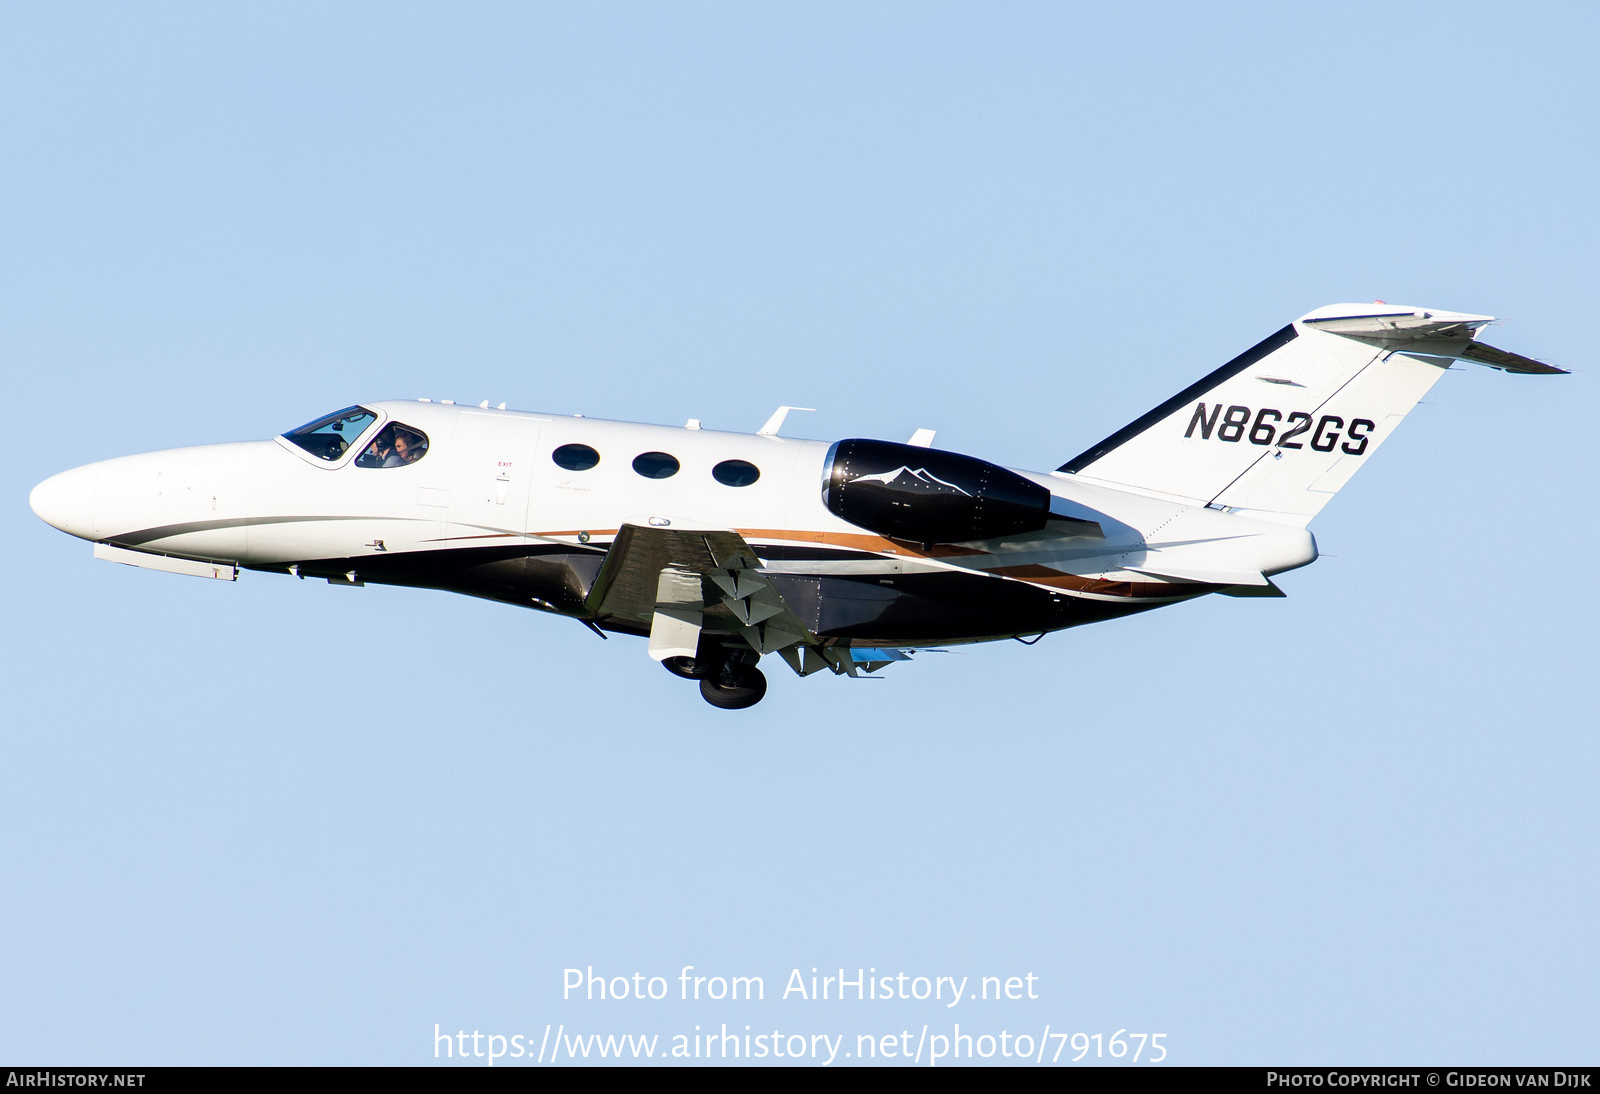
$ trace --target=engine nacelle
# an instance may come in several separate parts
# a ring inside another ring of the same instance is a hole
[[[1051,493],[1044,487],[996,464],[963,454],[900,443],[866,439],[848,439],[837,442],[829,451],[823,486],[823,501],[829,510],[846,521],[886,537],[922,543],[955,543],[1017,535],[1044,529],[1049,518]]]

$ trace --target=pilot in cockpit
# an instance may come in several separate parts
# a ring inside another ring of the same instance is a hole
[[[384,460],[383,466],[388,467],[414,463],[422,454],[424,447],[416,443],[418,439],[408,429],[396,428],[394,432],[393,454]]]
[[[414,463],[424,455],[428,446],[427,438],[420,431],[392,422],[378,434],[356,460],[356,466],[366,468],[391,468],[404,466]]]
[[[391,466],[389,461],[393,459],[393,451],[389,430],[384,430],[374,440],[367,450],[362,456],[360,462],[360,466],[379,467]]]

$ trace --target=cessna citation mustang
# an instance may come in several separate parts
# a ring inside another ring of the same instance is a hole
[[[1453,361],[1475,362],[1513,373],[1556,374],[1563,371],[1475,340],[1492,317],[1417,308],[1344,304],[1313,310],[1052,472],[1019,471],[930,445],[933,433],[921,430],[907,443],[879,440],[804,441],[778,436],[787,406],[754,435],[525,413],[431,402],[375,402],[345,408],[271,440],[176,449],[97,462],[51,477],[33,490],[29,504],[49,525],[94,543],[96,557],[148,568],[232,580],[241,567],[348,585],[394,584],[449,590],[570,617],[595,630],[648,637],[648,654],[722,708],[751,707],[767,690],[757,660],[776,653],[799,675],[870,673],[928,647],[1033,636],[1213,594],[1281,597],[1271,578],[1318,557],[1308,523],[1368,459]]]

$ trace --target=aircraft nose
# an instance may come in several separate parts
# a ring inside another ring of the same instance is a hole
[[[36,515],[55,528],[86,540],[95,539],[95,498],[98,469],[95,465],[87,465],[55,475],[38,484],[30,493],[29,504]]]

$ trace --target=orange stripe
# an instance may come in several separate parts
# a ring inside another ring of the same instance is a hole
[[[933,545],[925,549],[920,544],[868,534],[770,529],[736,529],[745,538],[788,540],[801,543],[811,542],[896,555],[928,558],[974,556],[984,556],[986,552],[964,547],[945,545]]]
[[[1214,587],[1201,583],[1172,583],[1121,581],[1081,577],[1034,563],[970,571],[978,575],[1006,577],[1054,588],[1130,598],[1185,597],[1209,591]],[[800,543],[815,543],[905,557],[942,558],[985,556],[986,552],[958,546],[935,545],[925,551],[921,546],[869,534],[773,529],[735,529],[744,539],[779,540]],[[533,533],[544,537],[577,536],[578,530]],[[620,529],[589,529],[593,536],[615,535]]]
[[[1098,578],[1087,578],[1036,565],[1019,565],[983,571],[990,574],[1014,578],[1032,583],[1077,591],[1134,598],[1143,597],[1181,597],[1208,591],[1212,586],[1196,583],[1171,583],[1116,581]]]
[[[873,551],[885,554],[930,558],[943,557],[984,556],[986,552],[957,546],[935,545],[925,550],[918,544],[867,534],[841,533],[778,529],[735,528],[735,532],[748,540],[780,540],[798,543],[817,543],[844,548]],[[585,530],[592,536],[615,536],[621,529],[586,529],[542,531],[529,534],[544,537],[576,536]]]

